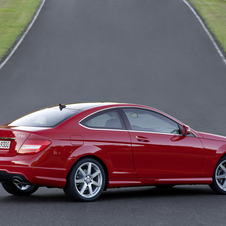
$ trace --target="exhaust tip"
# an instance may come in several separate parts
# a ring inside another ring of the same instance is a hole
[[[13,183],[19,190],[24,191],[28,189],[32,186],[32,184],[28,182],[23,180],[22,178],[18,177],[13,177],[12,180]]]

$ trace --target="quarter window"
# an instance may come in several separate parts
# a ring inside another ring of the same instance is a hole
[[[165,133],[180,134],[180,132],[178,124],[172,120],[156,112],[151,111],[149,110],[134,108],[127,108],[123,109],[129,121],[132,130],[143,131],[153,132],[160,133]]]
[[[112,109],[114,110],[106,110],[95,114],[90,116],[82,121],[81,120],[81,124],[87,127],[93,128],[112,129],[124,129],[124,127],[120,117],[117,109]]]

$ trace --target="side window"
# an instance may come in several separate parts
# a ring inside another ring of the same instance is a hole
[[[81,121],[81,124],[87,127],[92,128],[112,129],[124,129],[124,127],[121,120],[117,109],[110,109],[112,110],[108,110],[102,111],[90,116],[87,118]]]
[[[131,126],[132,130],[143,131],[153,132],[160,133],[165,133],[180,134],[180,132],[178,124],[172,120],[158,113],[149,110],[134,108],[127,108],[123,109],[128,119]]]

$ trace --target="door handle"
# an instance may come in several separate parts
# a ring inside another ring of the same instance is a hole
[[[150,140],[146,137],[140,136],[136,136],[136,139],[141,142],[149,142]]]

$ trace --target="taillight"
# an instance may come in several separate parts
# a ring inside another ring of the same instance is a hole
[[[19,150],[18,153],[21,154],[33,154],[37,153],[41,151],[47,147],[51,144],[51,142],[47,140],[34,140],[28,139],[28,141],[27,139]]]

